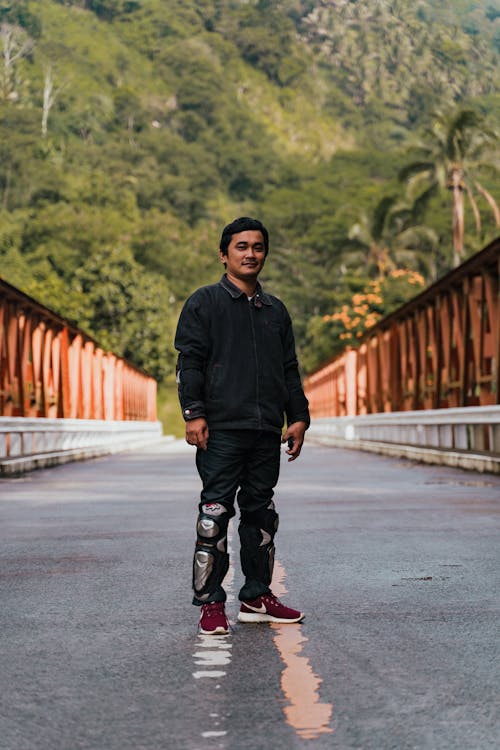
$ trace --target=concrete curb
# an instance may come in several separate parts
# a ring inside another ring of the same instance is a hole
[[[0,477],[10,477],[17,476],[37,469],[50,467],[76,461],[82,461],[90,459],[143,448],[153,444],[157,444],[165,440],[165,436],[156,436],[147,439],[123,442],[119,442],[113,445],[98,445],[23,456],[0,460]]]
[[[324,435],[312,434],[307,437],[311,442],[329,446],[369,452],[408,459],[416,462],[449,466],[482,473],[486,472],[500,475],[500,457],[476,453],[421,447],[410,445],[361,440],[350,440]]]

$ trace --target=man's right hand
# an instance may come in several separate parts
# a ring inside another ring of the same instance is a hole
[[[186,439],[187,443],[203,450],[207,450],[207,445],[209,434],[208,425],[205,418],[201,417],[186,422]]]

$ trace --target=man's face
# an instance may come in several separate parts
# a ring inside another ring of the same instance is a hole
[[[230,241],[226,256],[221,251],[219,254],[221,261],[226,264],[226,271],[228,275],[241,280],[247,280],[256,279],[263,267],[265,262],[265,248],[263,234],[257,230],[247,230],[242,232],[234,234]]]

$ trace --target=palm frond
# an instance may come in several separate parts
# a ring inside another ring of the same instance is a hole
[[[497,228],[500,227],[500,210],[495,200],[491,194],[477,181],[475,181],[475,185],[480,194],[483,196],[490,206],[494,215]]]
[[[460,110],[452,120],[447,131],[446,144],[446,152],[449,159],[454,160],[461,159],[466,151],[470,139],[469,130],[480,126],[482,122],[481,116],[474,110],[467,109],[465,110]]]
[[[350,231],[346,240],[343,241],[342,252],[348,252],[352,251],[361,250],[366,251],[368,248],[370,243],[359,237],[351,233]]]
[[[420,174],[426,172],[432,172],[434,166],[433,162],[427,161],[416,161],[412,163],[407,165],[400,170],[398,174],[399,181],[405,181],[407,180],[416,174]]]
[[[439,237],[436,231],[431,228],[424,225],[417,225],[408,228],[398,236],[398,244],[405,248],[413,250],[433,250],[439,245]]]
[[[477,232],[480,233],[481,229],[481,218],[479,210],[476,201],[469,186],[465,181],[465,189],[473,212],[475,220]]]
[[[389,213],[391,209],[395,204],[397,200],[397,196],[386,196],[380,200],[380,201],[375,208],[372,220],[372,235],[375,241],[378,241],[382,237]]]
[[[436,195],[439,189],[438,183],[433,183],[429,188],[424,191],[414,200],[413,205],[413,211],[415,218],[417,221],[421,220],[426,210],[430,200]]]

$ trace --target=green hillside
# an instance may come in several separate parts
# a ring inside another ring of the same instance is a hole
[[[445,130],[452,118],[463,136],[457,147],[464,156],[464,175],[481,183],[476,202],[482,222],[478,232],[471,204],[466,204],[465,255],[475,252],[498,231],[486,194],[499,201],[494,165],[498,158],[493,127],[499,116],[500,3],[459,0],[280,0],[0,0],[0,37],[3,65],[0,75],[0,275],[91,332],[99,340],[165,380],[172,373],[174,354],[171,341],[179,306],[192,288],[215,280],[222,270],[216,252],[221,227],[239,214],[257,215],[270,227],[272,243],[265,281],[292,309],[304,364],[309,368],[350,340],[339,313],[378,284],[370,315],[384,313],[451,266],[451,193],[445,188],[399,179],[401,169],[415,160],[436,133],[436,117]],[[456,120],[463,110],[474,113],[474,119]]]

